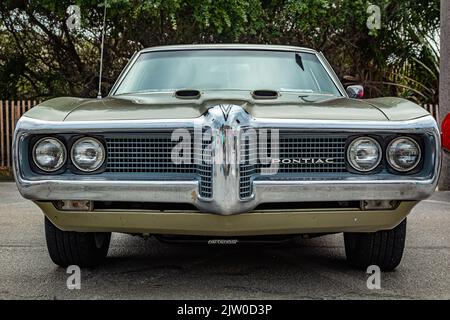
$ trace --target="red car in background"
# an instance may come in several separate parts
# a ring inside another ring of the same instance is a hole
[[[445,118],[442,124],[442,145],[443,149],[450,152],[450,112]]]

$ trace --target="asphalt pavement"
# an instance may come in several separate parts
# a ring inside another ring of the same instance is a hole
[[[406,249],[401,265],[393,272],[381,274],[381,289],[367,289],[368,273],[350,269],[346,264],[342,235],[338,234],[307,240],[297,240],[291,243],[271,245],[233,245],[165,244],[151,238],[147,240],[129,235],[114,234],[106,263],[94,269],[81,269],[81,289],[69,290],[66,283],[68,276],[65,269],[54,265],[47,254],[43,226],[43,215],[38,207],[20,196],[13,182],[0,182],[0,299],[350,299],[450,299],[450,193],[440,192],[417,206],[409,217]]]

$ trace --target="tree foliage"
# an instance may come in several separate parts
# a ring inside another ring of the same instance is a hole
[[[138,0],[108,0],[104,67],[105,74],[104,85],[105,89],[112,84],[135,50],[158,45],[194,43],[267,43],[306,46],[323,51],[345,84],[362,83],[368,88],[370,96],[391,95],[400,95],[422,102],[437,102],[438,96],[439,53],[434,40],[439,28],[439,0],[374,0],[370,2],[364,0]],[[95,96],[98,79],[98,66],[103,8],[103,0],[5,0],[0,5],[0,93],[1,97],[46,97],[63,95],[86,96]],[[370,31],[366,25],[369,15],[366,10],[371,3],[380,6],[382,29]],[[81,9],[81,29],[70,31],[66,24],[69,14],[66,7],[76,3]]]

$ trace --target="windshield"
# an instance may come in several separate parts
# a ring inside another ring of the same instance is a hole
[[[166,91],[183,89],[212,90],[248,90],[267,89],[279,91],[298,91],[310,94],[329,94],[341,96],[338,89],[315,54],[300,52],[291,52],[260,50],[181,50],[179,51],[168,51],[150,52],[141,54],[118,87],[115,94],[120,94],[150,91]]]

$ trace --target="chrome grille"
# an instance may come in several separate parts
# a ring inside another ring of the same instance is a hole
[[[288,164],[280,163],[278,173],[334,173],[346,172],[345,153],[345,146],[347,137],[340,136],[335,136],[331,137],[327,136],[316,137],[292,135],[280,135],[280,159],[312,159],[303,163],[290,163]],[[327,159],[333,158],[333,163],[313,163],[313,159]]]
[[[280,163],[276,170],[269,169],[270,165],[261,163],[260,159],[267,157],[271,158],[271,143],[269,139],[266,147],[262,145],[251,145],[247,142],[241,144],[241,160],[240,167],[241,171],[240,182],[240,198],[243,199],[249,198],[252,194],[252,179],[261,175],[262,169],[266,172],[271,174],[266,176],[271,179],[283,180],[290,179],[300,179],[308,177],[311,172],[315,177],[322,174],[329,176],[329,175],[347,172],[345,160],[345,147],[348,136],[342,135],[320,135],[302,134],[286,132],[280,132],[279,139],[279,160],[288,159],[292,163]],[[318,158],[323,160],[333,158],[333,163],[317,163]],[[258,157],[257,161],[249,161],[258,152]],[[297,160],[303,160],[295,163],[293,160]]]
[[[162,134],[151,134],[135,136],[106,137],[107,152],[108,154],[107,161],[106,172],[123,173],[168,173],[191,174],[195,174],[197,169],[193,161],[187,164],[177,164],[172,161],[171,156],[172,150],[178,142],[176,141],[171,141],[171,133],[164,133]]]
[[[162,179],[172,178],[177,179],[199,179],[199,193],[202,198],[212,198],[212,170],[211,151],[206,142],[202,142],[202,150],[196,150],[193,140],[191,146],[193,151],[189,163],[178,164],[173,162],[171,157],[173,148],[177,145],[178,141],[172,141],[170,132],[159,133],[153,132],[134,135],[106,135],[105,138],[107,149],[107,159],[106,172],[119,174],[126,173],[128,178],[132,174],[138,176],[145,174],[152,176],[149,178]]]
[[[190,163],[175,164],[171,158],[172,151],[178,142],[171,140],[171,132],[134,134],[112,134],[104,135],[108,152],[106,172],[115,174],[126,173],[127,179],[132,174],[143,177],[139,174],[146,174],[157,179],[197,179],[199,183],[199,195],[203,198],[209,199],[213,197],[212,179],[213,169],[210,143],[205,141],[201,143],[201,148],[195,149],[195,144],[192,140],[192,153]],[[266,177],[279,180],[307,178],[310,173],[315,177],[320,174],[327,175],[347,172],[345,160],[345,147],[347,136],[343,135],[305,134],[286,132],[280,132],[279,147],[279,159],[326,159],[333,158],[333,163],[315,163],[311,162],[297,163],[280,163],[278,170],[274,174]],[[240,178],[239,193],[241,199],[249,199],[252,195],[252,180],[262,176],[262,168],[266,170],[269,166],[258,161],[264,156],[260,153],[266,150],[260,149],[255,145],[247,142],[241,144],[239,170],[240,168]],[[270,156],[270,139],[267,146]]]

